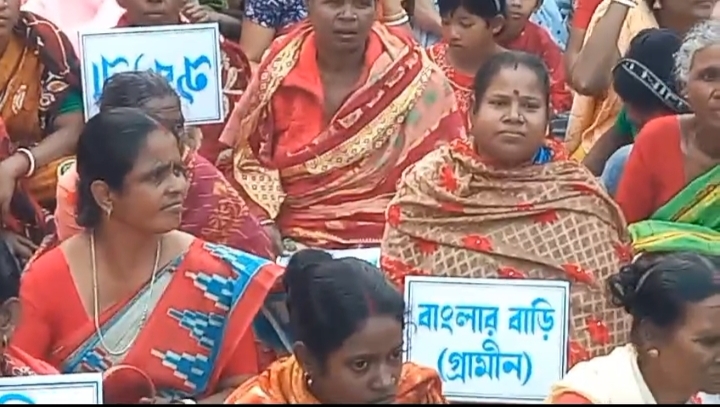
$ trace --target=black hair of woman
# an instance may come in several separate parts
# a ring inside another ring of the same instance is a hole
[[[720,382],[720,256],[708,256],[690,252],[644,253],[632,263],[622,268],[619,273],[608,278],[607,285],[612,303],[621,307],[633,317],[631,338],[638,354],[638,364],[649,386],[662,387],[670,381],[680,390],[691,392],[716,387],[714,383]],[[669,372],[677,372],[677,377],[666,377]]]
[[[648,116],[653,117],[659,114],[679,114],[688,113],[690,109],[687,103],[680,95],[678,83],[674,75],[675,61],[675,55],[682,44],[682,38],[670,29],[654,28],[649,28],[639,32],[632,40],[626,53],[613,70],[613,88],[623,102],[642,114]]]
[[[535,55],[529,53],[518,51],[509,51],[499,53],[490,57],[482,67],[478,71],[475,77],[473,87],[475,104],[472,112],[476,114],[480,104],[477,102],[482,100],[489,87],[493,80],[500,71],[505,68],[510,68],[515,69],[520,66],[527,68],[536,75],[542,91],[549,113],[550,93],[550,80],[547,68],[543,61]]]
[[[362,260],[351,258],[334,259],[326,252],[309,249],[296,253],[289,261],[284,277],[291,331],[295,339],[294,352],[308,378],[315,396],[325,404],[357,398],[360,389],[352,389],[352,385],[357,385],[357,374],[375,369],[378,363],[392,363],[391,370],[386,367],[378,370],[384,371],[393,370],[399,375],[402,367],[403,335],[405,308],[403,297],[378,268]],[[342,377],[355,377],[354,381],[343,382]],[[362,350],[354,349],[361,342]],[[376,354],[377,358],[369,356],[368,353]],[[347,393],[355,393],[355,398]],[[346,382],[347,388],[341,389]]]
[[[144,146],[149,134],[153,131],[164,127],[161,123],[137,108],[122,107],[102,111],[91,118],[80,135],[76,153],[78,178],[77,222],[79,226],[90,228],[98,226],[103,216],[103,211],[94,199],[91,189],[94,182],[99,180],[105,182],[111,190],[121,191],[126,176],[132,169],[141,150]]]

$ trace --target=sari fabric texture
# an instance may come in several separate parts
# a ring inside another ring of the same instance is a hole
[[[430,154],[404,174],[395,197],[387,209],[387,225],[382,247],[381,265],[393,282],[402,287],[406,275],[426,275],[473,278],[497,278],[562,279],[571,281],[571,307],[569,365],[608,352],[614,347],[627,342],[631,322],[621,309],[611,308],[604,295],[604,280],[631,259],[626,226],[620,210],[592,175],[579,163],[568,160],[558,142],[548,139],[547,144],[554,153],[541,163],[509,169],[497,169],[485,163],[474,151],[469,142],[457,141]]]
[[[251,73],[249,61],[237,43],[221,38],[220,44],[221,62],[221,77],[224,111],[227,119],[233,110],[236,103],[247,87]],[[213,164],[217,161],[219,154],[224,148],[218,140],[226,123],[213,123],[199,126],[203,138],[197,152]],[[123,15],[115,27],[126,27],[130,25],[127,17]],[[182,15],[180,23],[185,24],[190,24]]]
[[[575,159],[582,160],[602,134],[612,127],[621,108],[622,103],[618,96],[610,86],[604,97],[593,97],[576,94],[573,100],[566,138],[566,147]],[[625,54],[633,38],[642,30],[648,28],[656,28],[658,25],[653,13],[646,1],[639,1],[637,6],[629,10],[621,29],[617,42],[617,48],[621,56]],[[597,23],[605,14],[609,6],[615,0],[603,0],[595,10],[585,35],[585,44],[590,38]]]
[[[30,147],[38,143],[51,131],[54,119],[58,116],[61,105],[70,92],[81,92],[79,62],[67,37],[51,22],[29,12],[21,11],[19,20],[13,30],[14,34],[0,60],[0,88],[3,92],[0,101],[0,116],[4,121],[11,141],[8,153],[12,155],[18,147]],[[36,199],[43,202],[54,197],[57,161],[37,169],[33,177],[24,181],[29,193]]]
[[[307,376],[293,355],[275,362],[265,371],[259,375],[245,382],[228,397],[224,404],[320,404],[318,400],[310,393],[307,387]],[[397,395],[396,404],[448,404],[442,394],[442,383],[437,373],[432,369],[419,366],[407,361],[403,366]]]
[[[100,339],[93,317],[69,318],[87,313],[76,304],[49,304],[42,299],[50,284],[67,286],[70,271],[59,246],[35,261],[24,276],[21,297],[25,317],[16,334],[17,344],[30,354],[37,353],[65,373],[90,372],[104,372],[113,367],[127,365],[141,370],[151,379],[158,396],[176,399],[189,397],[202,398],[217,392],[220,381],[258,372],[255,343],[251,341],[253,326],[262,320],[262,309],[267,296],[283,271],[279,266],[264,259],[220,245],[208,243],[195,239],[187,251],[158,272],[154,285],[148,282],[129,298],[114,305],[99,315],[99,326],[103,333]],[[145,383],[121,383],[130,390]],[[39,327],[40,321],[52,321],[50,327]],[[262,339],[266,333],[256,331],[257,338]],[[41,332],[50,337],[36,340]],[[57,282],[60,277],[64,278],[64,283]]]
[[[282,236],[309,246],[337,249],[379,244],[384,224],[383,212],[395,191],[395,184],[402,171],[441,143],[460,137],[464,134],[452,92],[444,76],[411,39],[394,33],[378,22],[372,28],[367,49],[377,49],[378,58],[368,63],[367,77],[348,98],[327,125],[316,123],[295,123],[286,129],[278,128],[278,123],[288,112],[274,111],[275,95],[280,91],[296,90],[285,85],[293,73],[300,72],[317,77],[315,55],[308,56],[308,49],[315,46],[313,29],[304,21],[286,35],[276,39],[263,60],[246,93],[235,110],[221,139],[233,148],[233,178],[259,218],[274,220]],[[312,125],[322,129],[318,134],[306,129]],[[307,136],[310,140],[298,142],[300,136]]]
[[[11,345],[4,350],[4,354],[0,359],[0,371],[1,377],[10,377],[59,374],[59,372],[52,366],[40,360],[34,358],[15,346]]]
[[[658,209],[649,219],[631,224],[629,228],[633,242],[633,249],[637,252],[692,251],[709,255],[720,255],[720,166],[716,166],[691,182],[667,203]]]

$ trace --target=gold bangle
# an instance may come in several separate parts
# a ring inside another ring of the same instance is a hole
[[[399,20],[408,15],[404,10],[389,16],[383,16],[384,23],[385,22],[391,22]]]

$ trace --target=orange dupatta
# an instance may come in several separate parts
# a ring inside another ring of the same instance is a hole
[[[381,40],[384,51],[370,69],[367,82],[351,95],[325,129],[309,145],[283,154],[277,153],[275,115],[283,112],[273,112],[272,99],[285,78],[297,64],[301,48],[312,33],[311,25],[304,21],[284,37],[277,39],[262,62],[248,89],[236,107],[220,141],[233,147],[233,175],[250,206],[260,218],[274,219],[282,234],[307,245],[329,248],[344,248],[379,243],[384,225],[383,212],[395,190],[395,184],[402,171],[441,143],[465,136],[461,116],[457,111],[451,89],[440,71],[413,42],[392,34],[383,24],[375,23],[371,33]]]
[[[318,400],[310,393],[307,387],[307,377],[294,356],[276,361],[263,373],[245,382],[226,399],[225,404],[320,404]],[[403,366],[398,388],[396,404],[448,404],[442,394],[442,383],[438,375],[433,369],[423,367],[407,361]]]

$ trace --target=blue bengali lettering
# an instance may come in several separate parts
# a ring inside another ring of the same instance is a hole
[[[543,339],[547,340],[554,326],[554,317],[555,309],[551,307],[549,302],[543,298],[535,298],[529,307],[514,307],[507,309],[511,314],[508,323],[508,328],[512,331],[525,335],[534,335],[537,327],[543,332]]]
[[[189,104],[194,104],[198,93],[206,89],[210,83],[210,75],[213,69],[212,60],[209,56],[204,54],[197,56],[185,56],[179,65],[170,64],[152,58],[145,54],[141,54],[133,59],[123,56],[112,58],[101,56],[100,61],[91,63],[91,79],[93,98],[96,103],[100,98],[103,87],[108,78],[117,73],[132,70],[140,71],[146,69],[151,69],[166,78],[183,100]]]
[[[450,351],[448,347],[442,350],[437,361],[437,369],[442,379],[446,381],[460,381],[464,383],[469,380],[487,378],[491,380],[500,380],[503,376],[512,374],[522,385],[526,385],[532,375],[532,360],[527,352],[517,353],[502,353],[496,341],[492,339],[485,339],[479,351]]]

